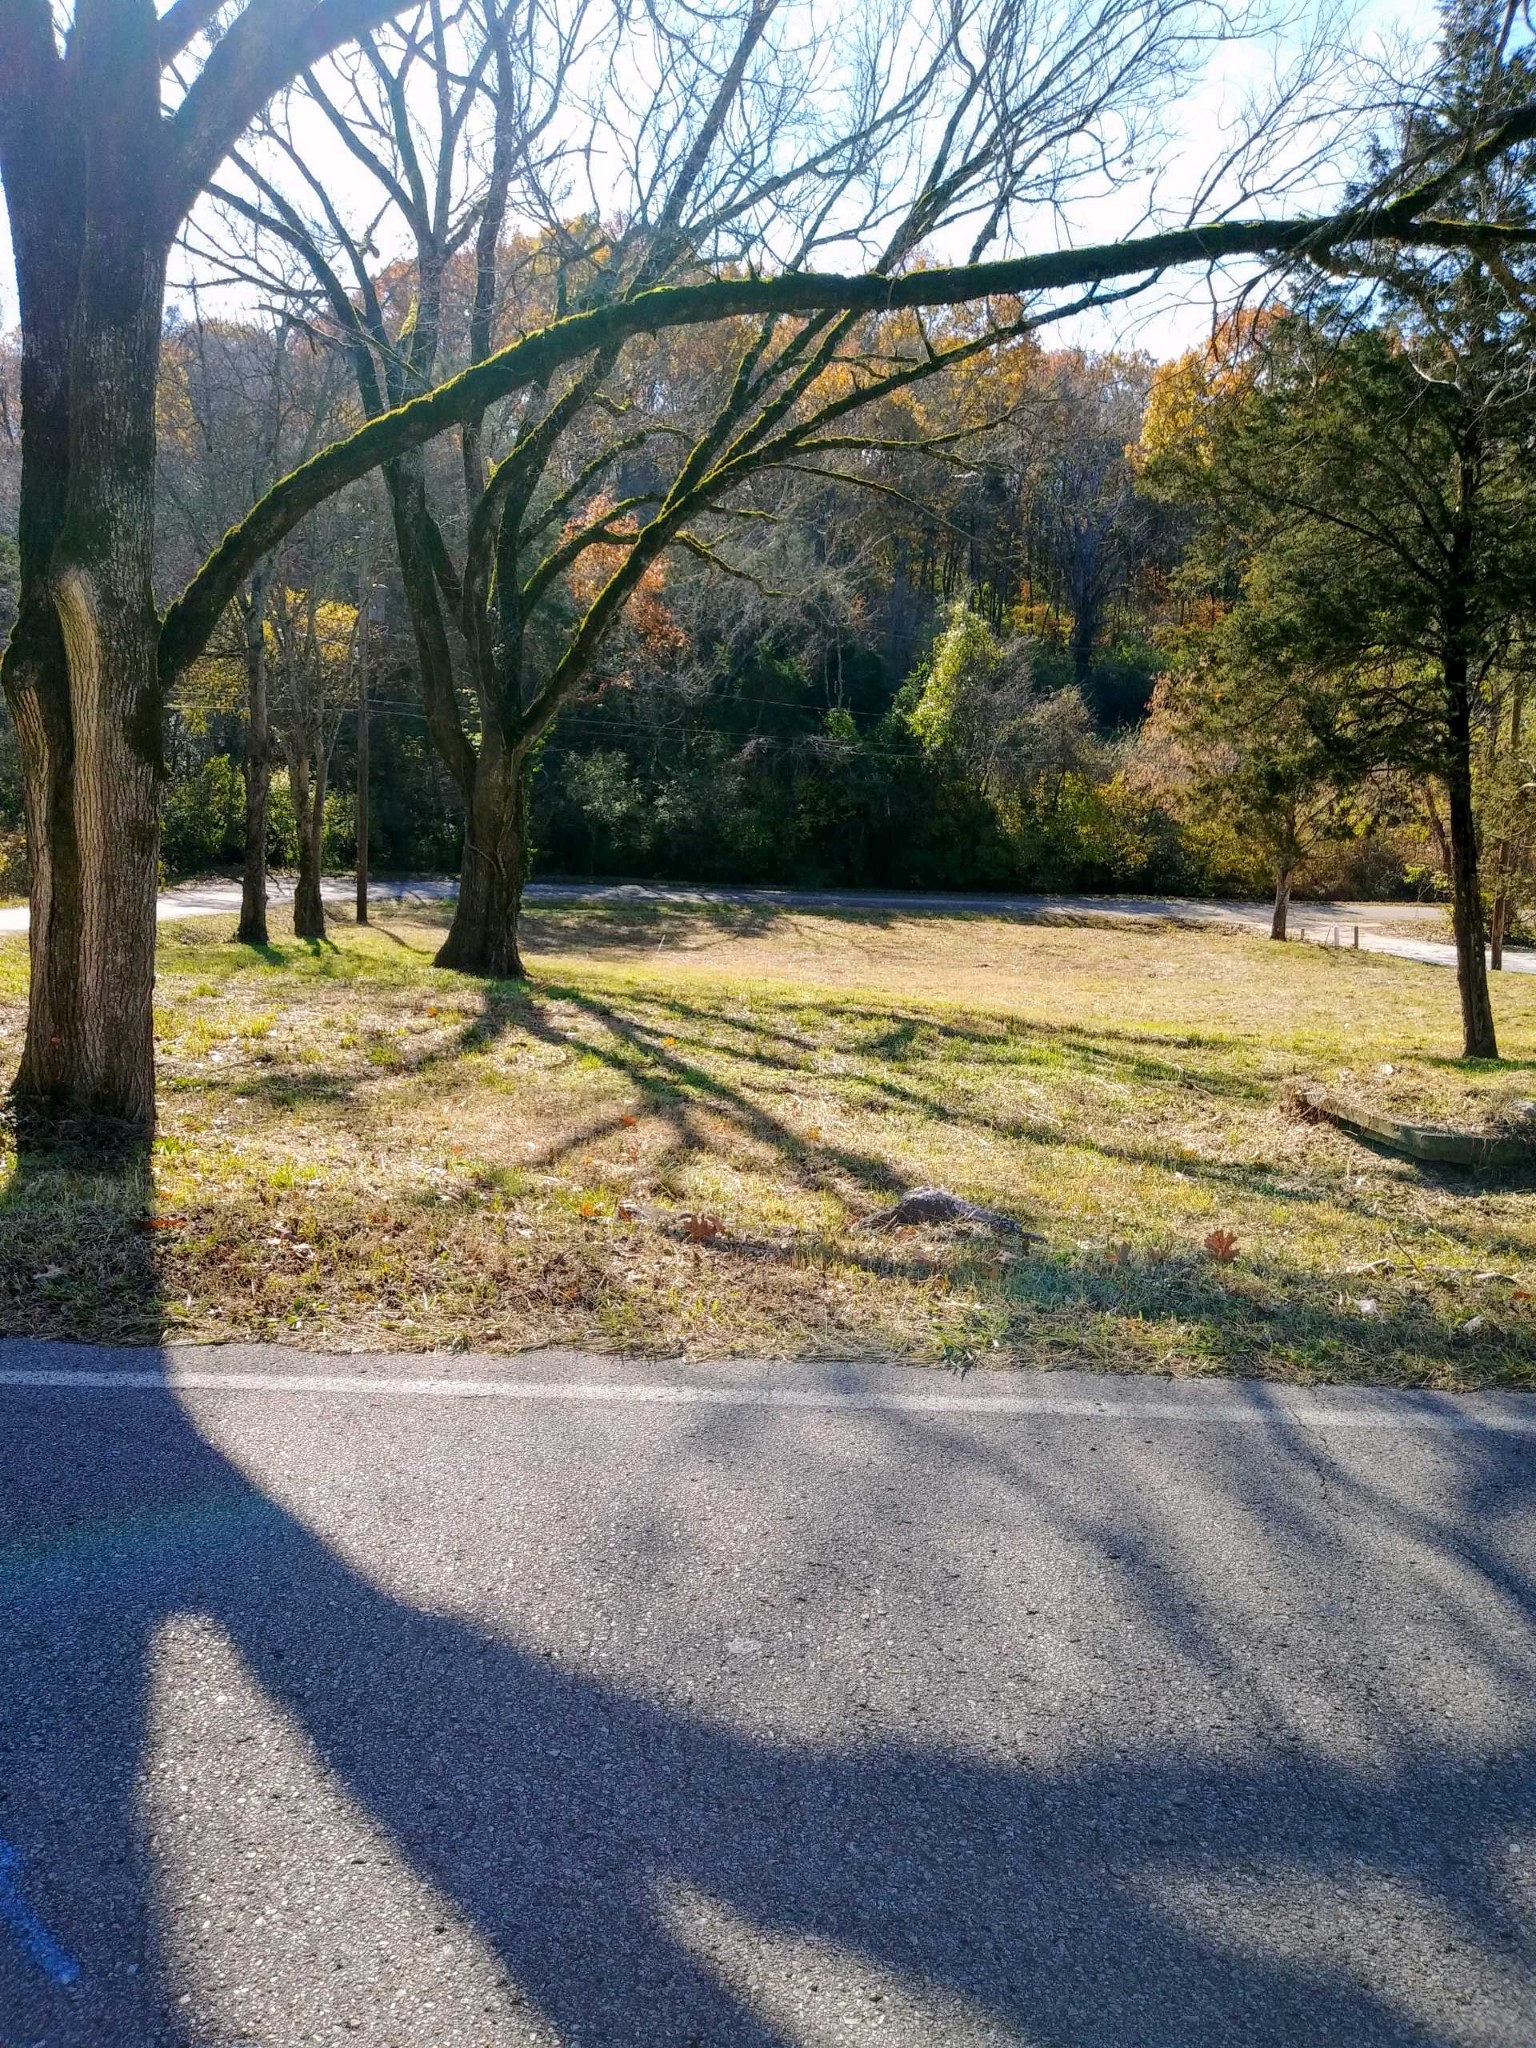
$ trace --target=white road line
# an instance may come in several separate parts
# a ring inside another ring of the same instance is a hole
[[[1191,1424],[1215,1422],[1271,1426],[1278,1423],[1313,1429],[1495,1433],[1536,1437],[1536,1411],[1487,1414],[1441,1407],[1354,1407],[1271,1397],[1180,1402],[1136,1398],[998,1394],[882,1394],[807,1388],[686,1386],[617,1382],[483,1380],[351,1374],[283,1374],[173,1370],[167,1373],[30,1369],[0,1369],[0,1387],[71,1392],[230,1392],[656,1406],[701,1406],[959,1416],[1037,1416]]]

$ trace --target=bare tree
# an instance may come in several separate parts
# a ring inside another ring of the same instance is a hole
[[[1080,138],[1098,135],[1102,173],[1115,183],[1160,95],[1177,91],[1196,47],[1230,27],[1226,17],[1136,0],[1096,0],[1085,16],[1041,0],[955,0],[912,50],[912,20],[901,12],[870,22],[844,78],[843,119],[830,122],[806,87],[834,59],[772,0],[724,0],[718,11],[649,12],[643,75],[660,88],[615,122],[613,82],[628,70],[605,32],[584,51],[580,11],[538,51],[537,12],[427,13],[365,43],[363,59],[308,78],[218,196],[254,233],[251,258],[269,281],[293,251],[309,265],[311,318],[349,353],[365,412],[381,418],[450,365],[456,335],[471,378],[489,360],[497,329],[539,330],[574,306],[634,307],[662,289],[689,290],[702,261],[746,270],[778,255],[798,273],[827,247],[867,250],[888,293],[929,236],[964,229],[978,261],[1016,212],[1058,202],[1081,181]],[[502,976],[521,972],[516,930],[526,859],[529,764],[550,725],[591,674],[609,635],[668,554],[683,549],[727,576],[747,573],[731,538],[765,513],[755,490],[766,473],[784,469],[891,489],[869,462],[888,448],[871,409],[979,356],[995,361],[1043,322],[1099,297],[1096,279],[1082,298],[1043,305],[996,302],[977,319],[933,322],[853,311],[766,318],[723,332],[723,349],[643,347],[614,326],[578,359],[463,417],[457,486],[412,450],[387,464],[399,562],[414,626],[429,730],[465,804],[465,853],[455,918],[439,963]],[[1099,471],[1054,526],[1090,645],[1125,509]],[[580,133],[579,164],[619,163],[617,198],[572,215],[566,181],[572,144],[553,145],[551,109],[579,98],[582,63],[599,63],[608,88]],[[375,196],[351,225],[307,162],[298,136],[317,108],[370,173]],[[379,278],[367,259],[382,217],[395,218],[412,251],[404,285]],[[488,140],[478,210],[455,158],[484,99]],[[976,419],[903,448],[961,442]],[[546,83],[531,93],[513,45]],[[1114,422],[1106,415],[1089,456],[1101,457]],[[473,263],[455,267],[475,222]]]
[[[1158,509],[1139,495],[1126,450],[1138,438],[1153,366],[1145,359],[1110,355],[1093,358],[1071,351],[1055,361],[1045,402],[1033,407],[1025,429],[1021,484],[1026,567],[1070,617],[1069,642],[1075,684],[1083,690],[1110,605],[1124,590],[1134,564],[1143,559]]]
[[[268,682],[273,723],[286,763],[299,843],[299,863],[293,915],[296,937],[319,940],[326,934],[321,882],[330,762],[341,721],[355,703],[362,648],[362,610],[338,597],[325,597],[315,583],[300,589],[276,578],[265,607]]]
[[[303,326],[281,317],[272,325],[206,317],[198,296],[192,318],[173,325],[162,352],[160,416],[160,514],[157,537],[157,580],[175,587],[189,574],[244,508],[343,424],[344,373],[333,351],[317,348]],[[268,705],[267,606],[273,571],[263,561],[235,597],[229,637],[238,642],[246,674],[247,720],[244,771],[246,809],[241,911],[235,938],[242,944],[267,944],[267,852],[272,743]]]

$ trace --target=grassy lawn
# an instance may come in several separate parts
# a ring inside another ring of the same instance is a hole
[[[0,1216],[0,1297],[5,1331],[122,1339],[275,1337],[319,1348],[520,1348],[564,1342],[631,1351],[864,1356],[1375,1381],[1440,1388],[1536,1382],[1536,1194],[1507,1180],[1416,1167],[1288,1115],[1283,1084],[1301,1074],[1409,1116],[1483,1121],[1536,1087],[1536,977],[1502,976],[1495,992],[1506,1062],[1474,1071],[1456,1061],[1456,992],[1450,972],[1382,958],[1167,928],[1096,928],[956,917],[644,904],[545,911],[528,919],[529,985],[490,986],[434,969],[435,914],[414,910],[314,947],[280,936],[264,956],[231,945],[232,919],[164,926],[159,994],[162,1124],[147,1173],[44,1162],[11,1174]],[[936,1182],[1018,1217],[1039,1243],[941,1229],[872,1233],[861,1221],[918,1182]],[[14,1061],[23,1021],[25,942],[0,945],[0,1050]],[[1204,1248],[1213,1231],[1236,1239],[1229,1261]]]

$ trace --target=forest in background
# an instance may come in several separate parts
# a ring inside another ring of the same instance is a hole
[[[1138,449],[1159,370],[1150,358],[1017,344],[1004,383],[990,360],[950,374],[937,401],[886,423],[914,445],[870,450],[855,475],[784,478],[744,544],[669,561],[636,602],[599,670],[541,747],[533,784],[535,871],[554,874],[869,887],[1267,892],[1275,882],[1269,840],[1241,811],[1204,802],[1159,704],[1171,654],[1216,613],[1219,597],[1190,563],[1195,515],[1144,488]],[[413,638],[392,562],[383,493],[359,489],[309,524],[289,551],[289,603],[267,618],[280,766],[324,763],[323,865],[343,870],[354,862],[357,706],[365,666],[370,710],[370,848],[375,872],[405,875],[456,870],[464,826],[455,790],[427,738]],[[344,425],[349,409],[334,357],[311,329],[179,318],[167,329],[162,402],[162,522],[168,587],[217,536],[227,503],[276,456]],[[168,878],[238,870],[244,848],[245,652],[234,620],[223,646],[195,668],[170,709],[163,859]],[[1363,895],[1436,894],[1442,885],[1430,823],[1400,791],[1371,818],[1318,837],[1297,886]],[[980,737],[939,727],[933,678],[1009,676],[1010,758],[1002,774]],[[16,745],[7,719],[0,744],[0,824],[8,892],[24,888],[25,858]],[[274,781],[268,846],[275,866],[296,868],[304,788],[286,771]],[[0,506],[10,512],[17,456],[14,349],[0,361]],[[15,546],[0,534],[0,628],[10,601]],[[917,444],[960,428],[981,409],[996,420],[942,450]],[[655,355],[686,354],[698,337],[661,337]],[[689,365],[662,361],[662,377],[683,382]],[[650,362],[651,402],[666,404]]]

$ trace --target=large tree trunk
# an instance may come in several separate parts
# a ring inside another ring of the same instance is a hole
[[[518,926],[528,853],[528,815],[531,773],[529,759],[487,747],[480,763],[466,827],[459,894],[449,935],[436,958],[436,965],[500,979],[521,979],[524,973],[518,946]]]
[[[1272,940],[1284,942],[1287,937],[1288,911],[1295,869],[1287,866],[1277,870],[1276,886],[1270,936]]]
[[[384,473],[390,494],[400,568],[420,664],[429,736],[460,791],[466,818],[459,890],[451,927],[435,964],[497,979],[522,979],[518,926],[528,854],[527,836],[530,765],[528,754],[510,751],[494,728],[487,731],[477,756],[464,735],[454,697],[454,675],[441,599],[430,559],[424,473],[419,460],[390,465]]]
[[[268,710],[265,647],[265,578],[261,571],[252,577],[246,623],[246,648],[248,695],[248,726],[244,771],[245,793],[245,848],[240,919],[236,935],[237,943],[265,947],[268,943],[267,906],[267,849],[271,771],[271,736]]]
[[[1451,860],[1452,911],[1463,1028],[1463,1058],[1497,1060],[1498,1054],[1488,978],[1477,830],[1472,794],[1470,697],[1465,681],[1448,672],[1450,757],[1447,764],[1447,835]]]
[[[152,56],[128,47],[121,54],[120,96],[82,165],[72,123],[42,134],[58,109],[38,109],[39,136],[6,168],[23,331],[19,613],[2,674],[20,746],[32,873],[28,1036],[15,1087],[21,1127],[79,1116],[142,1132],[155,1116],[152,1014],[161,768],[158,626],[151,590],[155,464],[155,392],[165,257],[146,169],[112,147],[132,126],[146,90],[159,94]]]

